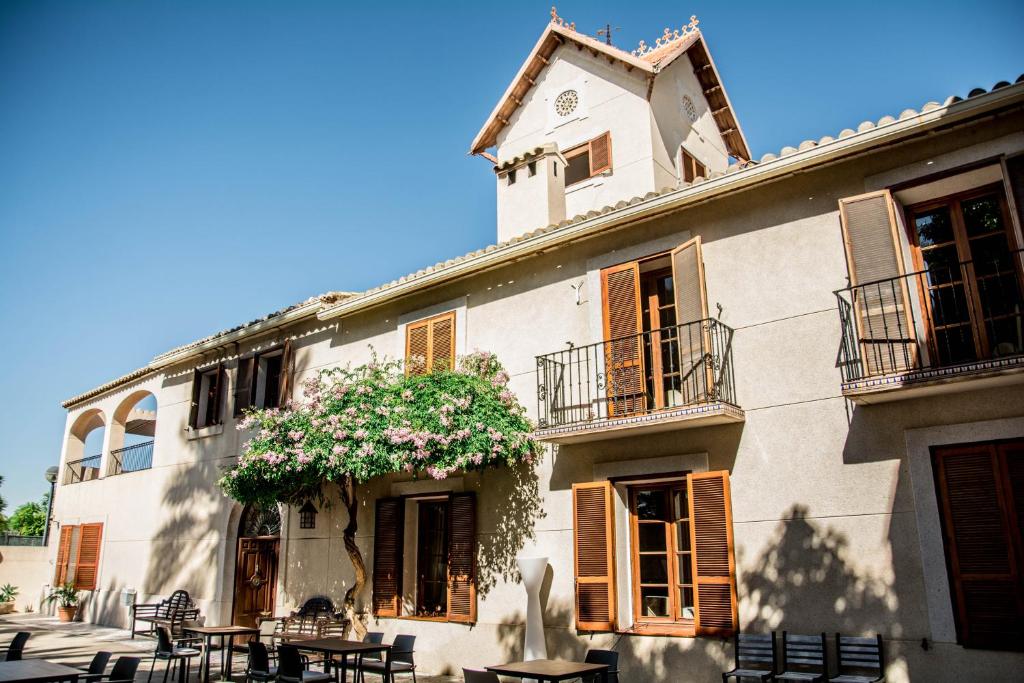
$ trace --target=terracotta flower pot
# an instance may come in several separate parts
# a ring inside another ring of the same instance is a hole
[[[0,615],[13,613],[15,610],[15,601],[9,601],[7,602],[0,602]]]
[[[74,620],[78,607],[76,606],[71,606],[67,607],[61,606],[57,608],[59,620],[63,622],[70,622]]]

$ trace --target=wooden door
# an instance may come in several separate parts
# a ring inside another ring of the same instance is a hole
[[[261,617],[272,617],[274,612],[278,566],[279,537],[239,537],[235,577],[233,624],[257,627]]]

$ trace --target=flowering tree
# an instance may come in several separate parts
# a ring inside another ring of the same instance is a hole
[[[297,505],[314,498],[322,503],[331,487],[336,486],[349,517],[342,538],[354,568],[355,580],[344,596],[345,608],[354,625],[354,600],[366,584],[366,567],[356,542],[357,484],[390,473],[407,472],[442,480],[455,471],[481,470],[495,465],[531,462],[540,453],[524,410],[507,386],[509,377],[492,353],[477,352],[461,359],[456,370],[440,370],[424,375],[404,375],[401,363],[376,361],[356,368],[337,368],[323,371],[303,385],[304,400],[281,409],[251,411],[237,428],[256,431],[237,462],[218,482],[228,496],[243,503],[282,503]]]

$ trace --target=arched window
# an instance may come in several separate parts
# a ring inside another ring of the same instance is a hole
[[[239,537],[275,537],[280,535],[281,527],[281,518],[279,509],[276,504],[265,505],[255,504],[249,504],[244,510],[241,518],[239,532]]]

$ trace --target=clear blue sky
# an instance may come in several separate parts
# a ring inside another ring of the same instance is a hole
[[[0,4],[0,344],[3,354],[0,471],[9,508],[44,493],[43,471],[58,461],[65,415],[59,401],[141,366],[163,351],[327,290],[361,290],[494,241],[494,181],[488,162],[465,155],[471,140],[546,24],[550,1],[501,3],[189,2],[7,0]],[[697,15],[755,156],[910,107],[1017,77],[1024,69],[1024,2],[667,2],[560,2],[559,13],[591,34],[607,21],[620,28],[614,42],[630,49]]]

